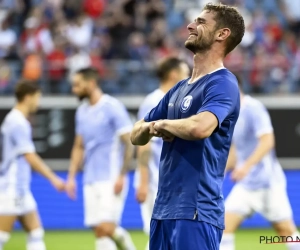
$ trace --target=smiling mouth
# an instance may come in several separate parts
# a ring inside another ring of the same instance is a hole
[[[198,35],[194,33],[191,33],[189,36],[189,38],[193,37],[197,37]]]

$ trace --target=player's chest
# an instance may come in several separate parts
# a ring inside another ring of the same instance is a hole
[[[98,110],[86,110],[81,116],[79,121],[79,125],[81,128],[84,135],[89,135],[93,136],[97,133],[104,131],[108,131],[111,126],[110,116],[101,110],[97,111]]]
[[[190,85],[186,85],[176,90],[178,91],[174,92],[169,101],[168,108],[168,119],[177,119],[190,117],[191,115],[195,115],[199,109],[202,105],[203,101],[203,92],[202,88],[197,87]]]

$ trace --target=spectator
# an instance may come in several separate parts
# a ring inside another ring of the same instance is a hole
[[[38,18],[32,16],[32,17],[28,18],[25,23],[25,28],[26,28],[21,38],[25,52],[25,53],[42,52],[45,54],[49,54],[53,49],[53,43],[51,35],[49,30],[44,26],[42,26]]]
[[[138,32],[134,32],[136,33],[132,33],[129,38],[129,49],[128,47],[129,58],[135,60],[143,61],[147,59],[149,59],[149,49],[146,44],[145,38],[143,34]]]
[[[0,61],[0,93],[3,94],[11,94],[13,89],[11,78],[11,71],[9,67],[4,61]]]
[[[16,59],[17,58],[14,48],[15,50],[15,46],[17,39],[17,38],[16,34],[14,30],[10,29],[8,17],[4,17],[4,19],[0,25],[1,26],[0,31],[0,58],[8,58],[6,59],[12,58]]]
[[[39,81],[41,80],[43,68],[42,67],[42,61],[41,57],[39,53],[32,53],[28,55],[27,55],[24,61],[23,74],[22,73],[23,78],[35,81]]]
[[[66,36],[70,43],[72,45],[81,49],[87,49],[92,38],[92,30],[93,26],[92,21],[88,18],[84,16],[79,16],[66,26]]]
[[[68,79],[70,80],[73,74],[77,71],[83,68],[91,66],[91,61],[90,57],[88,53],[75,47],[76,48],[73,48],[72,54],[67,58],[66,63],[66,67],[68,70]]]
[[[92,18],[98,18],[103,12],[105,7],[105,3],[104,0],[85,0],[83,5],[84,7],[85,12]]]
[[[47,65],[49,81],[50,93],[64,93],[66,88],[65,86],[66,84],[64,80],[65,80],[66,63],[66,56],[63,49],[64,49],[64,42],[61,37],[61,39],[57,38],[54,42],[55,46],[53,51],[47,56]]]

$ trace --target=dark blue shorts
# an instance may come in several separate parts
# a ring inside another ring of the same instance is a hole
[[[150,250],[219,250],[219,246],[221,241],[223,230],[220,229],[210,224],[205,222],[201,222],[193,220],[158,220],[152,219],[150,226]]]

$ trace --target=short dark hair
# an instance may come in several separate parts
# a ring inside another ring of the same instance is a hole
[[[83,68],[77,71],[76,70],[76,74],[80,74],[83,78],[85,80],[95,80],[98,84],[99,78],[99,72],[96,68],[92,67],[85,67],[87,68]]]
[[[216,25],[216,29],[227,28],[231,29],[231,33],[227,40],[226,44],[225,55],[229,53],[241,42],[245,32],[245,25],[243,17],[235,7],[221,4],[216,4],[208,3],[203,9],[203,10],[212,11],[216,13],[215,18],[214,18],[217,24]]]
[[[37,82],[35,81],[23,79],[19,81],[15,87],[15,96],[18,102],[22,102],[27,95],[32,95],[36,93],[41,91],[41,90]]]
[[[164,59],[158,64],[158,65],[156,69],[156,74],[160,81],[163,81],[167,79],[169,75],[170,72],[175,69],[178,69],[183,62],[183,61],[175,57],[169,57]]]

